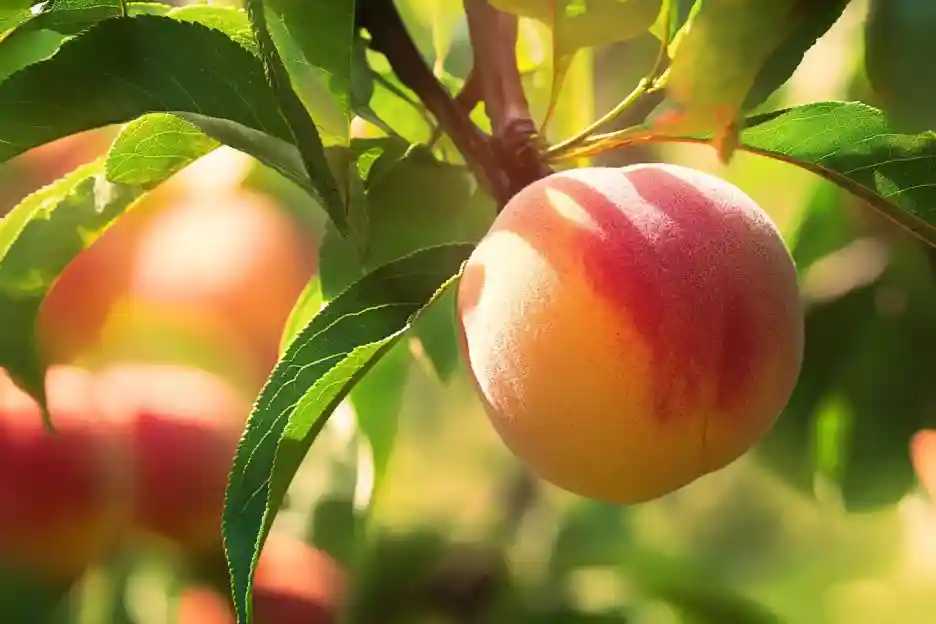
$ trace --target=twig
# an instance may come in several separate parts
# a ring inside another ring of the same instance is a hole
[[[454,102],[459,109],[470,118],[470,116],[475,107],[482,101],[482,91],[479,71],[472,69],[461,88],[454,98]],[[435,145],[441,137],[442,133],[442,129],[437,125],[427,145],[431,147]]]
[[[666,27],[654,64],[651,69],[630,94],[609,112],[573,136],[549,148],[546,154],[548,158],[565,158],[569,152],[583,144],[601,127],[639,106],[645,103],[654,96],[663,92],[668,76],[668,63],[670,40],[670,29]],[[664,2],[663,24],[668,24],[670,20],[670,13],[673,9],[672,2]]]
[[[518,38],[518,16],[497,10],[486,0],[463,0],[474,52],[474,71],[479,75],[486,112],[491,121],[499,166],[508,173],[511,197],[534,181],[553,173],[541,156],[545,148],[537,132],[523,88],[516,55],[516,46]]]
[[[436,119],[441,127],[452,139],[456,147],[462,154],[479,181],[501,206],[509,200],[511,187],[507,175],[499,166],[489,140],[458,106],[435,77],[413,42],[392,0],[368,0],[358,3],[358,24],[369,31],[371,38],[371,47],[384,54],[400,81],[419,97]]]
[[[411,97],[396,85],[391,82],[385,77],[377,72],[372,72],[372,76],[374,81],[412,107],[426,122],[435,131],[438,127],[427,113],[425,107],[417,100]]]

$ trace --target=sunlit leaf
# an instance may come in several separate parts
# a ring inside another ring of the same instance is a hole
[[[293,138],[305,169],[317,191],[323,207],[339,232],[346,236],[350,234],[347,210],[347,199],[340,189],[325,152],[325,148],[318,128],[296,91],[291,77],[269,28],[264,0],[245,0],[244,4],[253,35],[257,42],[260,58],[267,83],[275,98]]]
[[[431,301],[434,294],[458,272],[474,247],[468,243],[429,248],[378,268],[329,302],[297,336],[277,365],[256,404],[236,454],[227,491],[223,520],[225,547],[232,578],[233,593],[239,624],[248,624],[252,610],[251,583],[257,557],[271,523],[296,470],[329,415],[363,375],[409,328],[414,316]]]
[[[265,82],[263,69],[257,58],[216,28],[236,26],[239,18],[219,19],[217,10],[179,11],[184,21],[154,15],[104,21],[68,42],[51,58],[27,67],[0,84],[0,160],[8,159],[38,145],[84,130],[132,120],[147,113],[170,112],[182,117],[215,139],[254,156],[302,186],[315,197],[320,197],[321,180],[309,178],[278,103]],[[212,18],[215,28],[209,28],[194,21],[203,18]],[[68,103],[66,115],[62,111],[63,101]]]
[[[569,54],[580,48],[598,46],[632,38],[646,32],[659,16],[662,0],[492,0],[491,4],[504,11],[539,20],[549,25],[554,32],[554,45],[558,55]]]
[[[348,144],[352,108],[352,71],[367,73],[367,67],[356,63],[353,49],[356,35],[354,24],[355,0],[336,0],[310,3],[302,0],[266,0],[266,8],[274,19],[270,20],[271,31],[304,102],[329,143]]]
[[[550,120],[552,111],[563,87],[574,54],[580,49],[601,46],[634,38],[647,32],[657,19],[662,6],[662,0],[492,0],[492,5],[505,11],[539,20],[548,25],[552,34],[552,82],[549,107],[546,118]]]
[[[245,11],[233,7],[196,4],[178,7],[168,12],[167,16],[177,20],[198,23],[223,32],[236,42],[254,55],[259,55],[258,46],[250,27]]]
[[[199,24],[182,22],[159,16],[141,16],[102,22],[62,45],[58,53],[15,74],[0,84],[0,160],[6,160],[31,148],[74,133],[115,123],[125,122],[150,112],[187,112],[231,121],[287,141],[292,138],[276,102],[266,85],[261,66],[253,56],[222,33]]]
[[[196,125],[180,117],[164,113],[154,113],[135,120],[124,127],[111,146],[106,163],[107,176],[109,181],[151,188],[219,146],[220,142],[203,133]]]
[[[929,132],[914,135],[895,132],[881,111],[859,102],[819,102],[762,115],[748,119],[747,128],[740,136],[739,148],[790,163],[813,172],[835,183],[865,201],[878,211],[932,244],[936,244],[936,186],[933,182],[933,171],[936,166],[936,134]],[[711,135],[668,134],[648,127],[646,134],[635,132],[635,141],[646,140],[707,142]]]
[[[688,132],[713,131],[713,140],[725,160],[730,156],[743,112],[758,104],[789,79],[808,49],[838,19],[849,0],[704,0],[681,36],[669,72],[667,93],[675,108],[660,116],[656,122],[662,126],[676,126]]]
[[[6,368],[19,384],[44,404],[44,375],[46,366],[37,344],[35,324],[42,302],[68,264],[93,241],[144,192],[141,188],[110,183],[105,179],[103,159],[82,167],[54,183],[30,195],[0,222],[0,366]]]
[[[73,34],[101,20],[121,16],[122,9],[120,0],[48,0],[37,4],[28,23],[28,27],[54,30],[63,34]]]
[[[59,33],[51,30],[38,29],[23,31],[14,31],[0,42],[0,83],[15,72],[29,65],[43,60],[53,55],[59,48],[65,37]]]
[[[32,4],[32,0],[9,0],[0,7],[0,38],[8,30],[13,28],[26,21],[31,17],[30,9]]]
[[[660,40],[666,40],[672,42],[680,28],[684,25],[692,9],[705,0],[663,0],[663,5],[657,19],[651,27],[649,31]]]

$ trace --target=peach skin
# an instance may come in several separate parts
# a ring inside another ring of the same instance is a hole
[[[662,496],[734,461],[768,431],[787,402],[798,378],[803,348],[803,318],[794,263],[773,222],[746,194],[732,184],[704,172],[667,164],[642,164],[619,168],[592,167],[555,173],[526,187],[507,204],[468,261],[459,284],[457,306],[462,350],[487,414],[505,444],[541,478],[578,495],[618,503],[638,503]]]

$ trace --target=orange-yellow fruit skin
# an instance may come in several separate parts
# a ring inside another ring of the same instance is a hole
[[[506,206],[467,263],[458,289],[458,314],[463,349],[487,414],[506,445],[540,477],[576,494],[609,502],[636,503],[662,496],[734,461],[772,426],[794,388],[802,359],[803,321],[794,263],[770,218],[738,188],[714,176],[680,166],[651,164],[614,168],[584,168],[554,174],[523,189]]]

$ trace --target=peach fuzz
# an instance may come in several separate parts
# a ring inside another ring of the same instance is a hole
[[[508,202],[470,258],[458,287],[458,314],[462,349],[487,414],[506,445],[540,477],[568,491],[607,502],[638,503],[669,493],[737,459],[772,426],[796,385],[802,357],[804,327],[794,264],[773,222],[746,194],[728,182],[699,171],[669,164],[642,164],[619,168],[584,168],[555,173],[528,186]]]
[[[25,568],[49,578],[71,581],[80,576],[87,567],[118,542],[129,520],[129,479],[121,468],[128,460],[127,431],[120,422],[103,418],[93,400],[91,374],[81,369],[63,366],[50,368],[46,378],[49,409],[57,432],[51,433],[44,428],[38,403],[14,385],[5,372],[0,379],[0,564],[17,568]]]

